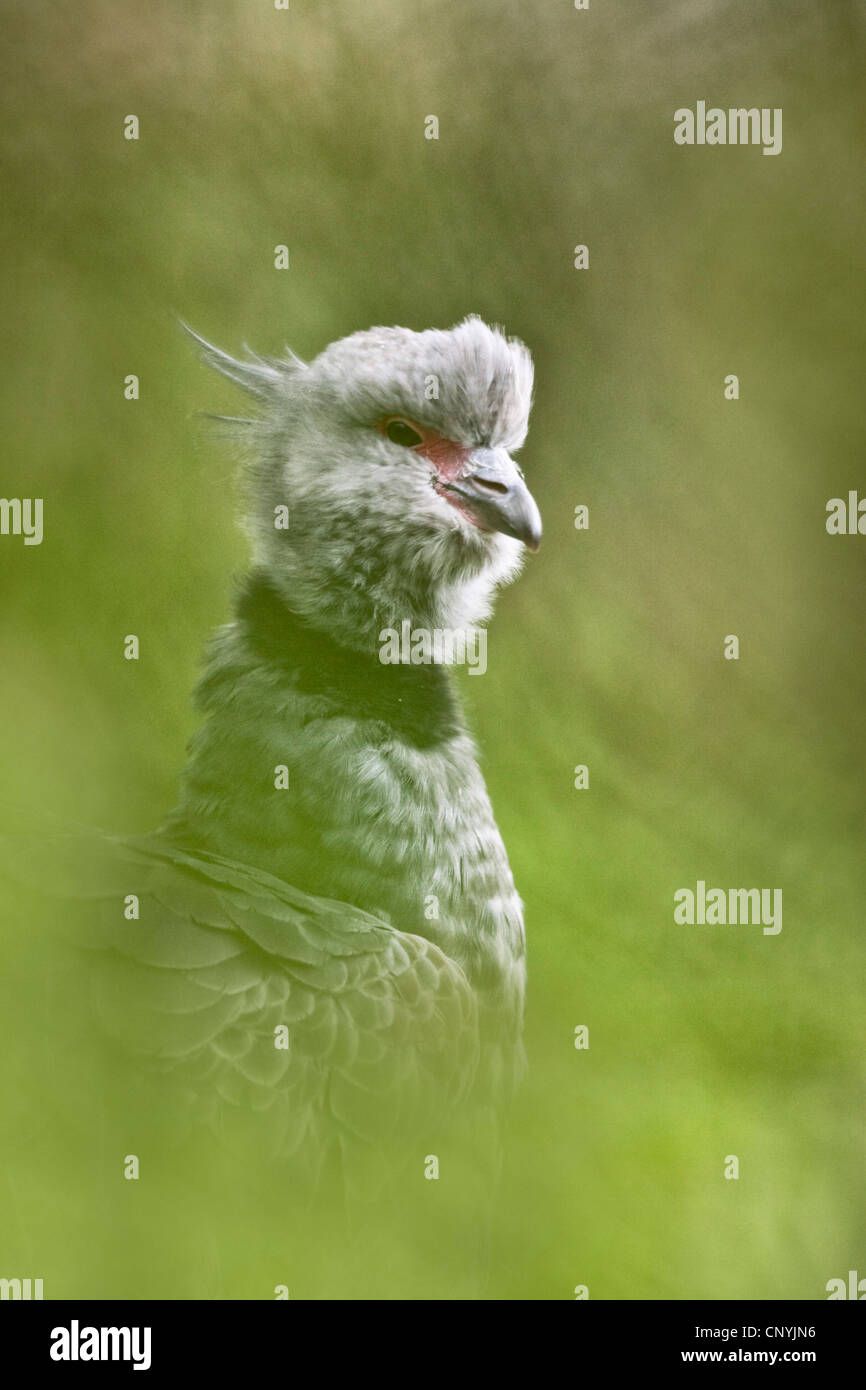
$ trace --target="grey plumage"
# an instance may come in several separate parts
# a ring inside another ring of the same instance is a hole
[[[514,578],[540,531],[537,510],[510,455],[526,436],[532,386],[532,362],[524,346],[472,317],[449,332],[375,328],[333,344],[308,366],[295,357],[237,360],[199,339],[205,360],[255,398],[257,418],[235,422],[246,462],[247,524],[254,562],[239,591],[235,618],[215,636],[196,699],[205,721],[193,740],[178,805],[161,832],[144,840],[102,844],[115,868],[89,896],[101,899],[107,923],[91,940],[113,959],[108,997],[127,1041],[180,1072],[208,1111],[224,1106],[267,1110],[271,1141],[315,1173],[331,1149],[410,1133],[467,1101],[482,1109],[505,1102],[520,1072],[525,962],[522,910],[476,757],[447,669],[433,665],[383,665],[378,658],[383,628],[460,629],[486,621],[498,586]],[[119,888],[141,897],[141,920],[125,935],[116,908]],[[387,422],[396,416],[419,441],[418,447],[393,441]],[[288,1026],[289,1051],[274,1049],[274,1029]],[[277,766],[288,768],[288,790],[273,784]],[[279,507],[289,507],[288,530],[274,525]]]

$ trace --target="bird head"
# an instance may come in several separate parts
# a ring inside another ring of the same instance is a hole
[[[541,516],[513,455],[526,438],[534,368],[527,347],[473,315],[449,331],[377,327],[334,342],[308,365],[289,352],[283,359],[233,358],[197,337],[207,361],[258,399],[257,419],[237,423],[246,432],[250,482],[247,522],[256,560],[293,609],[346,644],[370,651],[381,630],[408,619],[416,626],[464,628],[487,618],[497,588],[517,576],[526,550],[539,548]]]

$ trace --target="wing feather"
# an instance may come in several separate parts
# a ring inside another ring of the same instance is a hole
[[[312,897],[257,869],[216,856],[180,848],[162,836],[130,840],[88,835],[31,834],[0,836],[13,866],[41,864],[39,882],[78,902],[74,940],[97,955],[95,975],[102,1019],[112,1036],[175,1077],[202,1101],[202,1110],[224,1129],[226,1108],[268,1113],[268,1135],[278,1153],[321,1165],[332,1145],[375,1144],[420,1125],[427,1132],[469,1094],[478,1064],[479,1036],[475,998],[460,968],[434,944],[348,904]],[[139,918],[127,921],[122,906],[129,893],[139,897]],[[288,1032],[288,1048],[274,1046],[281,1024]]]

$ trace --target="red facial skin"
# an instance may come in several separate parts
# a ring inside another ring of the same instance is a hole
[[[412,447],[412,451],[424,457],[432,465],[434,489],[469,522],[481,530],[489,530],[473,512],[463,499],[447,489],[445,485],[454,481],[472,452],[472,447],[458,444],[442,436],[435,431],[405,417],[389,416],[377,424],[377,428],[384,434],[391,423],[398,421],[404,423],[421,436],[421,442]]]

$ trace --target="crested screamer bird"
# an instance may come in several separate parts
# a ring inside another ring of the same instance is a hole
[[[525,944],[522,908],[448,664],[488,619],[497,588],[513,580],[542,535],[539,511],[512,453],[525,441],[534,371],[527,347],[472,315],[449,331],[377,327],[334,342],[307,365],[296,356],[234,358],[193,334],[207,363],[249,393],[256,403],[250,419],[233,419],[245,461],[250,568],[239,584],[233,620],[215,635],[196,697],[204,721],[194,737],[177,806],[159,832],[143,838],[103,842],[99,871],[86,886],[89,942],[104,948],[112,1002],[130,1044],[180,1073],[212,1116],[232,1108],[263,1110],[274,1149],[315,1175],[332,1154],[408,1133],[441,1111],[506,1104],[522,1068]],[[117,910],[129,894],[139,903],[134,923]]]

